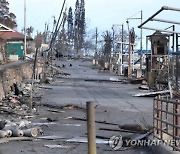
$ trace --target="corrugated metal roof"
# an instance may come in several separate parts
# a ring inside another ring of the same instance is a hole
[[[0,31],[0,38],[7,40],[23,40],[24,39],[24,35],[18,32],[13,31],[15,32],[5,31]]]
[[[0,23],[0,29],[1,27],[0,32],[0,38],[6,40],[24,40],[24,34],[18,32],[10,28],[9,28],[6,26]],[[32,38],[28,37],[27,36],[27,40],[34,40]]]

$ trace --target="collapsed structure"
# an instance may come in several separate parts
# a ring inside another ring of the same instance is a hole
[[[153,136],[157,139],[159,139],[165,142],[167,140],[176,141],[180,139],[179,136],[180,133],[179,128],[179,111],[180,103],[178,98],[179,96],[179,72],[180,68],[179,53],[179,42],[180,32],[175,31],[175,25],[180,25],[180,22],[173,21],[155,18],[158,14],[165,10],[172,11],[180,12],[180,9],[164,6],[139,26],[139,28],[157,31],[152,35],[146,37],[151,43],[151,49],[152,51],[150,55],[147,55],[147,61],[146,66],[147,74],[146,74],[149,87],[154,88],[157,90],[169,90],[170,95],[163,96],[159,96],[154,99],[153,110],[153,125],[154,129],[153,132]],[[152,28],[143,26],[151,21],[153,21],[173,24],[173,25],[165,29]],[[170,146],[172,146],[174,150],[180,151],[179,145],[175,144]],[[168,30],[168,29],[172,28],[172,31]]]

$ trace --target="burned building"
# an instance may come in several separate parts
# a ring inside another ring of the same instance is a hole
[[[146,67],[147,69],[147,77],[148,83],[151,88],[154,88],[160,90],[164,90],[164,89],[168,84],[168,74],[169,56],[168,52],[169,46],[169,35],[167,34],[162,34],[161,32],[157,31],[152,35],[148,36],[148,38],[151,43],[151,55],[148,55],[146,59],[147,59]]]

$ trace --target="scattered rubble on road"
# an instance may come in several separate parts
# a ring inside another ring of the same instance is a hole
[[[86,109],[82,107],[80,107],[76,105],[73,105],[73,104],[64,105],[64,106],[52,105],[52,104],[41,104],[42,105],[50,108],[55,108],[55,109],[64,109],[64,110],[84,110],[85,111]],[[64,112],[64,111],[58,111],[58,112]],[[57,110],[56,110],[57,111]],[[52,112],[53,112],[53,111]],[[55,112],[55,111],[54,111]]]
[[[51,148],[61,148],[68,149],[73,148],[71,146],[63,145],[44,145],[44,147]]]
[[[72,142],[83,143],[87,143],[88,142],[87,137],[76,136],[76,137],[66,140],[66,142]],[[109,144],[109,140],[105,139],[107,140],[103,139],[96,139],[96,143],[99,144]]]
[[[163,90],[165,91],[159,91],[151,92],[143,93],[139,93],[132,96],[139,97],[152,96],[157,96],[157,95],[170,93],[170,90]]]
[[[65,119],[79,120],[82,121],[87,121],[87,119],[86,118],[82,118],[72,117],[66,117]],[[97,121],[97,120],[94,122],[98,123],[112,125],[118,125],[118,126],[120,125],[116,123],[112,123],[104,121]]]
[[[60,139],[64,142],[73,143],[73,142],[78,143],[87,143],[87,136],[74,136],[76,135],[70,137],[58,135],[51,133],[47,133],[46,132],[44,136],[44,130],[41,128],[47,127],[51,132],[54,126],[71,127],[80,127],[83,125],[80,123],[60,123],[56,118],[48,116],[44,117],[45,121],[37,121],[33,122],[29,119],[33,118],[36,119],[36,117],[39,113],[37,107],[38,102],[33,101],[33,113],[29,113],[29,101],[30,93],[32,89],[31,84],[32,80],[24,82],[21,86],[15,85],[19,89],[19,93],[17,95],[17,89],[12,89],[12,93],[6,96],[0,103],[0,112],[6,114],[13,116],[13,118],[9,118],[12,120],[5,119],[4,128],[0,132],[0,143],[5,143],[11,141],[33,141],[42,140],[59,141]],[[143,128],[137,127],[130,129],[123,127],[118,123],[96,120],[95,123],[102,124],[114,126],[118,126],[120,128],[118,129],[99,128],[99,130],[108,131],[115,131],[120,133],[122,132],[127,133],[132,133],[135,135],[130,137],[134,139],[141,139],[149,135],[150,131]],[[71,104],[64,105],[44,104],[39,103],[39,105],[46,108],[45,113],[47,110],[50,114],[64,114],[68,115],[68,111],[79,110],[86,112],[86,108],[77,105]],[[32,92],[35,93],[34,89],[36,88],[36,90],[53,90],[53,86],[42,85],[40,81],[33,80],[36,85]],[[43,146],[52,149],[56,148],[67,149],[71,149],[73,145],[63,145],[55,143],[47,144],[47,143]],[[109,144],[110,136],[100,136],[98,133],[96,136],[96,144]],[[110,82],[120,82],[124,81],[116,77],[111,77],[107,80],[86,79],[85,81]],[[50,67],[57,71],[57,75],[66,76],[71,75],[70,73],[60,72],[58,67]],[[69,119],[79,121],[87,121],[87,119],[85,118],[71,117],[67,117],[62,120],[67,120]],[[44,84],[45,83],[51,84],[55,79],[48,77],[44,80]],[[33,94],[33,99],[40,101],[41,97]],[[125,139],[130,136],[123,136]]]

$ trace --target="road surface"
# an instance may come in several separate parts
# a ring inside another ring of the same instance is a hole
[[[44,136],[51,135],[59,137],[53,140],[40,140],[40,139],[32,141],[13,141],[0,145],[0,154],[18,154],[22,153],[27,154],[33,153],[38,154],[57,154],[61,153],[76,154],[87,154],[87,143],[79,143],[82,139],[86,139],[87,133],[86,121],[80,120],[73,120],[71,117],[82,119],[86,118],[86,102],[93,101],[96,108],[96,121],[103,121],[107,123],[113,123],[109,124],[96,123],[96,135],[105,138],[109,138],[115,135],[128,135],[120,132],[99,130],[101,128],[116,129],[120,126],[112,124],[118,124],[120,125],[129,124],[152,125],[153,102],[153,98],[147,98],[143,97],[141,98],[131,96],[141,91],[138,89],[138,85],[134,85],[122,82],[112,82],[112,80],[122,80],[123,78],[107,71],[98,70],[92,66],[92,61],[80,59],[82,60],[67,60],[55,61],[56,65],[61,73],[56,76],[54,83],[53,81],[50,85],[45,85],[47,89],[43,88],[38,89],[42,96],[41,104],[51,105],[51,108],[43,106],[39,108],[40,115],[33,119],[32,120],[33,123],[46,123],[48,118],[53,121],[46,126],[43,126]],[[115,151],[107,144],[103,144],[100,139],[101,144],[97,144],[97,154],[104,154],[118,153],[123,154],[151,154],[153,153],[149,147],[141,147],[131,148],[124,151]],[[82,137],[73,142],[67,141],[75,137]],[[55,147],[49,147],[49,145],[53,146]],[[68,105],[68,107],[63,107]]]

